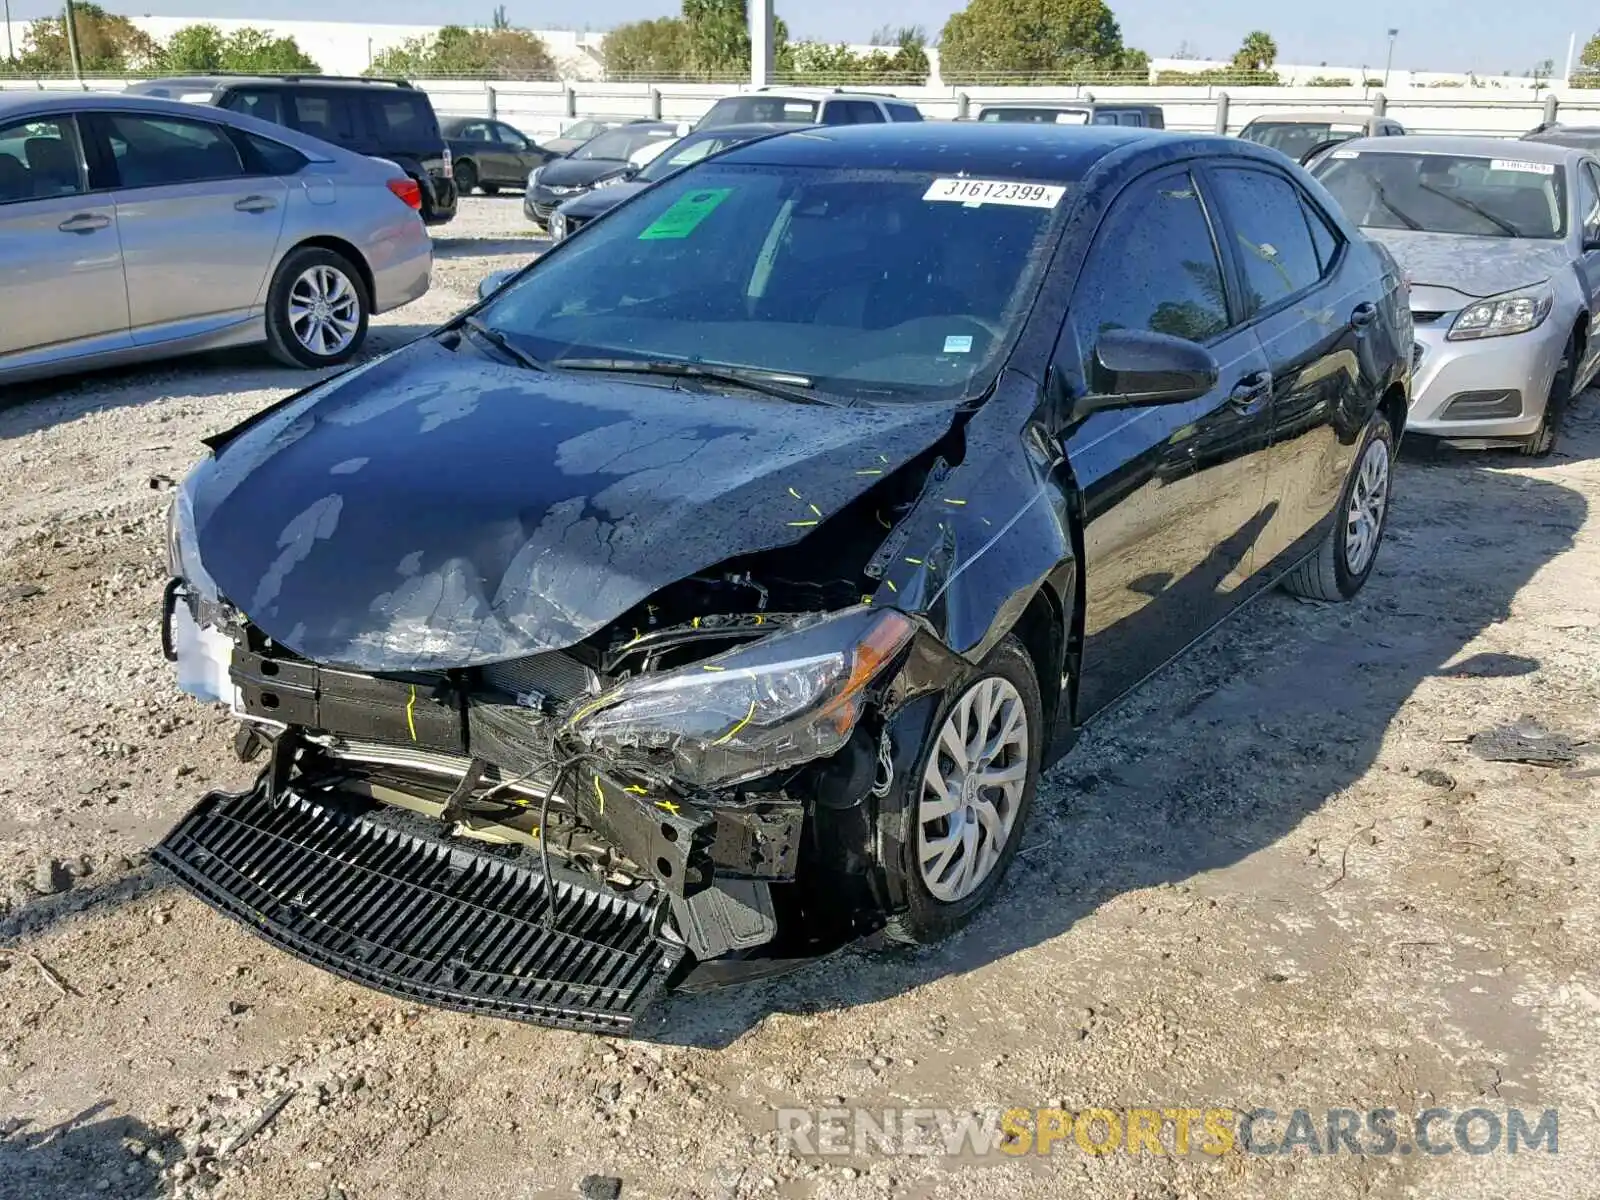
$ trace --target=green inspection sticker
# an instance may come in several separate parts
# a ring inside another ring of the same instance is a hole
[[[638,235],[638,240],[686,239],[733,192],[731,187],[690,192],[679,199]]]

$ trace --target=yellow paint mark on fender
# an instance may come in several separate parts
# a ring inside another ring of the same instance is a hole
[[[414,717],[414,710],[417,697],[416,688],[414,684],[410,688],[408,703],[406,707],[406,715],[410,737],[413,742],[417,742],[417,734]]]
[[[603,816],[605,809],[605,799],[603,790],[597,775],[591,777],[598,803],[598,811]]]
[[[756,700],[751,700],[749,710],[745,716],[725,734],[711,743],[711,745],[722,745],[729,741],[739,733],[752,719],[756,709]]]
[[[678,815],[680,811],[679,805],[671,801],[655,801],[656,807],[665,811],[672,815]]]

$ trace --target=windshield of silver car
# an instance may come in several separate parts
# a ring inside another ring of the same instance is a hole
[[[1364,227],[1505,238],[1552,239],[1565,237],[1567,225],[1566,183],[1559,164],[1518,160],[1515,143],[1508,143],[1505,158],[1377,151],[1335,150],[1318,164],[1314,173],[1352,219]]]
[[[989,382],[1009,341],[1031,304],[1057,223],[1066,211],[1069,191],[1064,185],[1014,179],[946,178],[930,173],[734,165],[715,160],[690,168],[649,189],[559,246],[476,314],[526,356],[555,369],[603,360],[720,366],[788,375],[821,393],[862,398],[950,399],[976,393]]]

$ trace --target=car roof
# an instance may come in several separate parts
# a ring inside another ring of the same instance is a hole
[[[1402,135],[1379,138],[1361,138],[1342,143],[1341,150],[1358,149],[1362,153],[1428,153],[1509,159],[1556,164],[1587,156],[1584,150],[1557,144],[1487,136],[1453,135]]]
[[[1107,109],[1152,110],[1161,107],[1156,103],[1089,100],[1077,101],[995,101],[978,105],[979,112],[991,109],[1017,109],[1051,111],[1069,111]]]
[[[684,136],[684,140],[703,140],[719,137],[734,136],[757,137],[767,133],[792,132],[802,128],[814,128],[814,126],[803,126],[787,122],[746,122],[711,127],[706,129],[694,130]]]
[[[0,91],[0,122],[24,115],[83,112],[87,110],[135,112],[193,119],[200,117],[207,121],[232,126],[292,146],[314,160],[327,162],[352,157],[348,152],[288,127],[229,110],[209,107],[198,113],[196,104],[147,95],[74,90]]]
[[[241,75],[214,74],[166,77],[138,81],[130,85],[128,91],[135,92],[156,88],[181,88],[189,90],[214,89],[218,87],[235,85],[264,86],[307,86],[356,89],[382,87],[400,90],[417,91],[409,82],[400,79],[382,78],[364,79],[313,74],[299,75]]]
[[[765,87],[720,98],[724,100],[758,96],[779,98],[790,97],[801,99],[860,99],[882,101],[897,101],[906,105],[912,102],[888,93],[861,91],[853,91],[841,88],[794,86]]]
[[[1355,113],[1339,111],[1317,110],[1298,110],[1263,114],[1251,119],[1246,125],[1280,123],[1304,123],[1308,124],[1337,122],[1365,124],[1376,118],[1370,113]],[[1393,118],[1377,117],[1378,121],[1387,121]]]
[[[1065,126],[1041,123],[926,122],[837,126],[807,126],[732,148],[718,156],[718,162],[937,172],[941,175],[1008,178],[1023,173],[1031,177],[1071,182],[1081,180],[1102,158],[1136,143],[1182,143],[1236,157],[1255,156],[1258,148],[1239,139],[1126,126]]]

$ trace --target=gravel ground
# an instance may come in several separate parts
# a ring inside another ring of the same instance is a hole
[[[1561,455],[1535,466],[1508,456],[1439,456],[1402,464],[1387,546],[1364,596],[1342,608],[1264,597],[1094,730],[1042,786],[1028,843],[997,908],[948,945],[921,952],[853,950],[778,982],[668,1002],[638,1041],[614,1041],[408,1007],[295,962],[170,887],[144,853],[205,788],[243,784],[224,717],[177,694],[157,648],[165,491],[200,451],[197,441],[307,381],[247,351],[16,389],[0,419],[0,929],[0,1194],[33,1200],[112,1195],[297,1200],[573,1197],[585,1175],[620,1178],[623,1197],[1232,1198],[1595,1196],[1600,1159],[1600,896],[1595,808],[1600,687],[1600,416],[1592,393],[1578,407]],[[1069,1140],[1046,1157],[794,1153],[775,1133],[774,1108],[839,1106],[1296,1109],[1559,1109],[1559,1153],[1467,1154],[1089,1155]],[[433,292],[374,325],[372,350],[395,346],[467,302],[479,278],[530,253],[517,197],[471,201],[441,236]],[[1581,744],[1572,766],[1485,762],[1467,742],[1474,734],[1526,718]]]

